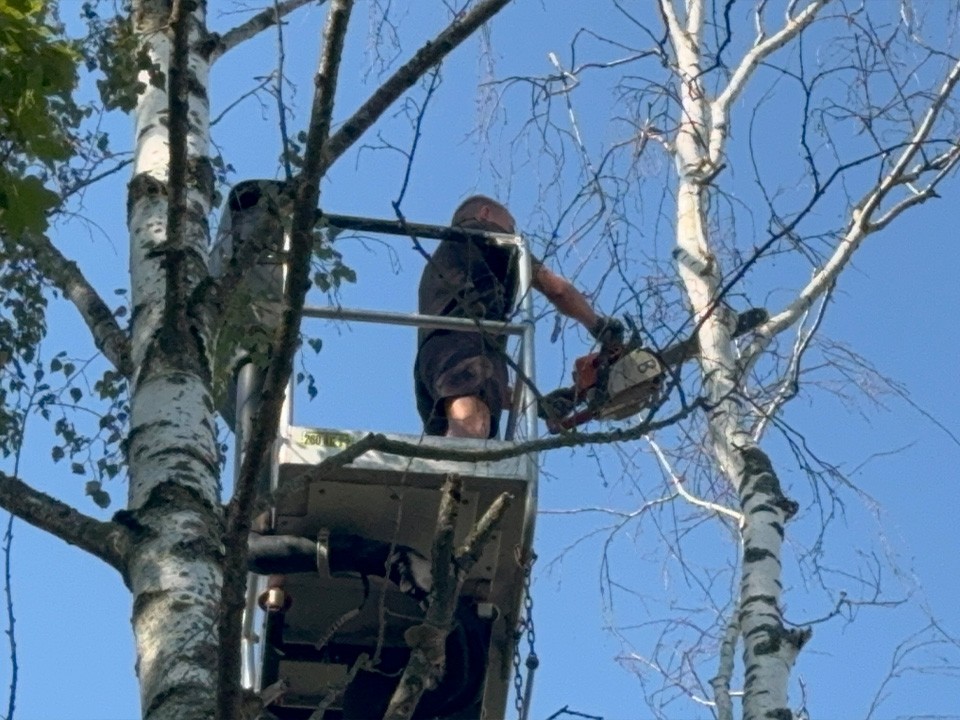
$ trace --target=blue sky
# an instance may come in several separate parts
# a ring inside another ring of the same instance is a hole
[[[959,447],[930,417],[955,433],[960,426],[956,381],[960,344],[955,333],[960,255],[955,241],[960,190],[954,178],[933,200],[870,239],[840,283],[821,333],[852,348],[905,388],[912,402],[887,393],[879,403],[846,404],[831,374],[814,368],[811,387],[784,412],[788,433],[770,435],[765,444],[788,492],[802,503],[785,545],[787,617],[799,623],[828,615],[834,602],[810,574],[794,569],[816,537],[815,488],[798,468],[786,438],[802,437],[816,457],[845,471],[863,496],[848,490],[827,535],[820,580],[863,600],[862,577],[879,571],[884,603],[909,600],[898,607],[862,606],[851,623],[841,616],[818,624],[796,667],[813,718],[865,717],[878,689],[889,697],[872,716],[959,715],[958,645],[928,646],[909,656],[894,683],[880,689],[897,646],[934,616],[946,632],[959,635],[955,507],[960,506]],[[679,699],[648,664],[654,640],[662,637],[658,662],[678,663],[682,632],[706,621],[705,596],[723,599],[736,549],[716,521],[690,525],[680,546],[671,543],[672,513],[640,515],[610,539],[609,568],[617,589],[602,581],[609,512],[541,515],[538,524],[535,588],[538,670],[532,718],[545,718],[562,707],[610,718],[653,718],[645,693],[671,718],[710,717],[697,704]],[[550,73],[549,50],[569,61],[569,40],[585,20],[579,4],[517,2],[492,26],[493,57],[474,38],[444,66],[443,81],[433,101],[403,209],[412,220],[443,223],[461,198],[476,191],[507,199],[522,227],[543,237],[576,184],[576,157],[552,190],[549,159],[530,137],[511,147],[527,107],[528,85],[515,84],[495,111],[477,102],[490,58],[495,78]],[[57,718],[124,719],[139,716],[128,595],[114,571],[19,522],[15,526],[13,573],[20,675],[17,717],[23,720]],[[325,348],[305,358],[320,379],[320,398],[302,407],[304,423],[333,427],[418,432],[410,378],[414,349],[413,332],[316,323]],[[550,512],[594,508],[630,512],[662,493],[663,480],[646,445],[555,453],[543,459],[540,507]],[[78,213],[88,221],[58,226],[57,240],[106,297],[127,284],[122,174],[88,193]],[[407,245],[345,240],[341,249],[360,281],[342,294],[343,305],[410,311],[422,261]],[[342,158],[324,186],[322,205],[333,212],[389,217],[402,180],[403,160],[393,151],[365,149]],[[639,286],[671,270],[670,210],[653,207],[667,161],[652,151],[641,163],[635,227],[619,236],[632,243],[627,268]],[[276,175],[278,149],[273,105],[246,100],[214,129],[214,138],[235,170],[231,181]],[[593,231],[571,241],[570,222],[560,225],[561,249],[547,260],[596,295],[599,307],[633,309],[617,278],[608,276],[609,254]],[[23,478],[93,515],[108,517],[126,493],[121,481],[108,486],[116,506],[102,513],[83,494],[82,480],[49,461],[49,443],[40,424],[30,426]],[[213,117],[273,68],[275,36],[269,32],[216,67],[212,89]],[[612,82],[589,72],[572,96],[587,146],[595,153],[618,138],[623,126],[611,121]],[[796,155],[796,136],[779,131],[786,104],[765,106],[751,132],[771,184],[786,184]],[[335,117],[364,100],[377,77],[362,74],[372,66],[366,4],[357,5]],[[302,88],[288,94],[303,118],[322,12],[300,11],[286,27],[288,70]],[[806,277],[796,261],[781,255],[748,276],[736,301],[779,306]],[[569,361],[587,348],[584,335],[568,325],[557,344],[549,343],[553,322],[548,316],[538,326],[538,377],[546,389],[563,381]],[[51,304],[49,352],[79,346],[78,357],[94,352],[72,308],[59,301]],[[733,204],[757,202],[744,149],[746,124],[735,128],[729,184]],[[399,17],[405,55],[442,22],[420,6]],[[764,237],[764,224],[737,212],[736,243],[741,249]],[[403,117],[392,116],[376,127],[386,141],[406,148],[411,136]],[[624,21],[605,5],[588,20],[609,33],[627,34]],[[841,199],[819,210],[815,220],[827,227],[846,207]],[[128,147],[128,121],[111,119],[115,148]],[[213,27],[227,28],[243,16],[216,14],[223,4],[211,2]],[[588,44],[579,52],[614,57],[608,47]],[[478,140],[474,128],[492,116],[487,140]],[[8,684],[8,666],[0,662],[0,688]],[[795,682],[791,700],[799,705],[800,687]],[[633,43],[644,48],[649,38],[634,35]],[[747,99],[759,100],[770,81]]]

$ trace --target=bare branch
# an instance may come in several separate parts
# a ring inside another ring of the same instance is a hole
[[[373,94],[330,138],[323,148],[322,169],[326,169],[378,120],[391,104],[418,81],[428,70],[439,63],[477,29],[511,1],[509,0],[482,0],[476,6],[458,17],[432,40],[423,45],[415,54],[376,90]]]
[[[273,357],[267,369],[261,405],[254,423],[257,429],[247,445],[228,512],[225,536],[224,582],[219,625],[221,656],[218,673],[220,691],[217,704],[218,717],[222,720],[231,720],[236,717],[239,704],[239,648],[246,575],[246,537],[249,532],[257,478],[267,460],[267,454],[276,436],[285,390],[292,371],[294,353],[297,347],[304,300],[310,285],[309,273],[320,181],[324,170],[320,160],[322,148],[328,136],[338,77],[338,70],[353,0],[332,0],[324,32],[323,54],[320,61],[301,175],[295,181],[295,199],[288,257],[288,275],[284,292],[284,309],[273,339]]]
[[[730,78],[726,87],[710,106],[711,125],[708,156],[712,165],[716,166],[721,162],[722,148],[727,135],[729,109],[733,102],[740,94],[753,73],[763,60],[794,38],[814,20],[817,14],[830,0],[814,0],[798,14],[788,19],[783,28],[773,35],[757,43],[746,54]]]
[[[735,667],[735,654],[740,633],[740,626],[738,618],[738,609],[735,609],[727,626],[723,641],[720,648],[717,674],[710,683],[714,691],[714,701],[716,705],[718,720],[734,720],[730,686]]]
[[[125,573],[127,551],[131,541],[130,530],[116,522],[103,522],[83,514],[66,504],[35,489],[18,479],[0,471],[0,506],[17,517],[102,560],[123,574]]]
[[[409,629],[406,634],[411,648],[411,656],[385,713],[384,720],[410,720],[424,690],[435,685],[442,676],[445,657],[445,640],[451,629],[460,589],[460,577],[454,561],[454,535],[462,491],[462,481],[458,475],[448,475],[441,490],[441,496],[431,556],[432,564],[432,581],[424,623]]]
[[[168,125],[169,164],[167,187],[167,233],[164,264],[166,272],[165,323],[171,328],[182,326],[185,309],[185,272],[183,256],[187,226],[186,215],[187,206],[186,191],[188,155],[187,138],[189,131],[189,40],[191,13],[184,6],[185,0],[173,0],[170,22],[173,39],[168,69],[168,100],[169,104]]]
[[[473,567],[482,555],[485,547],[509,507],[514,497],[507,493],[501,493],[494,501],[474,527],[457,552],[455,557],[457,565],[463,577],[469,574]]]
[[[277,3],[272,7],[266,9],[250,18],[245,22],[221,35],[214,34],[206,41],[207,45],[206,50],[209,62],[212,64],[229,51],[263,31],[277,24],[283,17],[313,1],[320,5],[326,0],[287,0]]]
[[[113,313],[73,261],[69,260],[44,235],[32,235],[29,241],[29,248],[36,259],[37,265],[54,286],[63,292],[64,296],[74,304],[91,333],[96,347],[124,377],[130,378],[133,370],[128,335],[118,324]]]
[[[847,267],[853,256],[867,237],[876,231],[877,227],[872,221],[872,217],[891,190],[903,183],[908,167],[927,139],[946,102],[960,81],[960,59],[952,67],[924,116],[909,140],[905,144],[895,164],[882,180],[862,197],[852,208],[849,226],[831,256],[815,274],[793,302],[758,328],[756,336],[744,353],[745,360],[750,363],[769,343],[778,334],[795,323],[810,307],[834,285],[839,274]],[[956,154],[947,156],[948,165],[952,168],[959,158]],[[889,223],[892,218],[889,212],[882,216],[884,224]],[[913,203],[902,203],[898,206],[901,211]]]
[[[6,633],[10,650],[10,681],[6,717],[9,720],[13,718],[16,705],[19,669],[15,627],[16,621],[13,602],[11,565],[13,536],[14,515],[10,514],[4,536],[4,541],[2,550],[4,558],[4,585],[7,621],[7,628]]]
[[[669,478],[678,495],[690,503],[716,514],[728,516],[737,522],[738,527],[742,527],[743,521],[743,514],[739,512],[720,504],[708,501],[693,495],[685,488],[683,478],[678,477],[673,471],[668,460],[660,447],[651,437],[647,436],[646,440],[656,456],[663,470]]]
[[[784,405],[796,395],[799,389],[801,366],[802,359],[821,325],[832,293],[832,288],[825,295],[817,311],[812,325],[809,330],[804,331],[801,324],[786,370],[773,397],[765,407],[761,408],[759,413],[760,417],[751,433],[755,443],[759,441],[769,423]]]
[[[680,420],[707,406],[704,398],[698,398],[667,418],[658,421],[648,420],[629,428],[587,433],[571,432],[531,441],[513,444],[507,447],[485,450],[458,450],[396,440],[379,433],[370,433],[335,455],[328,458],[316,465],[311,475],[292,479],[280,487],[274,495],[273,502],[278,502],[301,491],[304,483],[309,482],[309,477],[322,476],[334,468],[349,464],[367,452],[376,451],[406,457],[466,462],[481,462],[501,460],[558,448],[622,442],[639,439],[646,435],[676,424]]]
[[[682,27],[673,4],[673,0],[658,0],[660,12],[675,50],[681,45],[687,41]]]
[[[411,656],[385,714],[385,720],[409,720],[424,691],[432,687],[442,678],[445,662],[445,641],[452,628],[462,583],[479,558],[510,504],[511,496],[505,492],[498,496],[474,527],[461,548],[454,552],[454,531],[461,498],[462,482],[457,475],[449,475],[441,491],[441,500],[432,554],[432,583],[424,623],[409,630],[407,634],[412,649]]]

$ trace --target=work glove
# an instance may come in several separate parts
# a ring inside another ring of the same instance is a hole
[[[606,351],[617,350],[623,345],[624,341],[625,329],[623,324],[618,318],[601,316],[590,330],[592,337],[600,343],[602,349]]]

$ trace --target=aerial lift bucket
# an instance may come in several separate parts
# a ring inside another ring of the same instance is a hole
[[[412,548],[429,557],[443,482],[450,473],[460,476],[464,486],[455,533],[458,545],[498,495],[506,491],[515,498],[463,586],[460,604],[472,613],[486,645],[485,670],[480,692],[447,718],[503,718],[505,714],[533,532],[537,495],[537,459],[531,454],[477,462],[408,457],[373,449],[342,465],[329,460],[366,436],[366,432],[303,427],[293,423],[293,388],[289,388],[269,474],[261,479],[260,494],[273,499],[266,532],[315,540],[336,533]],[[361,663],[380,662],[384,668],[401,668],[409,651],[403,633],[422,619],[422,609],[411,596],[389,581],[332,574],[320,559],[317,572],[266,577],[251,575],[244,624],[243,684],[264,696],[269,711],[279,718],[342,719],[344,689]],[[277,260],[283,237],[281,183],[251,180],[235,187],[229,196],[214,256],[213,267],[223,273],[244,243],[258,242],[262,258],[239,291],[259,301],[243,304],[247,323],[274,323],[282,296],[283,268]],[[535,398],[525,384],[517,391],[505,440],[473,440],[389,434],[385,437],[436,451],[514,449],[520,436],[527,442],[537,437]],[[520,236],[473,232],[488,241],[515,245],[520,255],[521,322],[480,324],[520,339],[517,365],[531,381],[534,377],[530,256]],[[231,375],[222,397],[223,414],[236,432],[238,468],[259,395],[262,373],[250,362]],[[473,320],[379,311],[307,306],[303,317],[436,328],[477,329]],[[455,228],[321,214],[318,221],[337,228],[410,237],[456,240],[470,234]],[[245,348],[218,348],[218,356],[232,368],[243,360]]]

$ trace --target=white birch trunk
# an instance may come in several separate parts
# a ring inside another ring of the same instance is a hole
[[[138,538],[130,556],[128,580],[134,597],[133,614],[143,718],[213,718],[218,647],[215,631],[222,576],[220,565],[222,519],[212,403],[206,349],[210,342],[199,322],[170,322],[164,252],[167,248],[168,95],[143,73],[141,79],[147,86],[136,107],[136,157],[128,204],[133,312],[131,351],[134,367],[129,454],[129,510]],[[208,63],[191,49],[189,161],[186,229],[181,247],[187,260],[183,293],[189,293],[202,276],[207,240],[206,218],[210,210],[211,190],[202,170],[207,164],[209,110],[206,95]],[[168,1],[139,0],[134,7],[135,32],[167,79],[171,47]],[[191,48],[195,46],[204,25],[202,2],[191,21]]]
[[[710,245],[707,217],[710,185],[705,181],[722,161],[722,149],[726,134],[726,117],[722,128],[712,127],[710,110],[701,78],[702,0],[687,2],[686,27],[668,8],[667,17],[673,45],[677,55],[682,119],[674,147],[678,176],[677,257],[680,276],[696,320],[703,321],[699,334],[704,389],[710,402],[709,429],[711,444],[722,473],[738,492],[743,513],[743,563],[738,620],[744,645],[745,679],[742,716],[747,719],[792,718],[787,696],[790,675],[797,653],[809,634],[785,630],[780,610],[781,586],[781,549],[784,525],[797,508],[783,495],[769,459],[746,432],[745,416],[738,391],[742,378],[730,334],[728,312],[715,306],[721,287],[721,271]]]

